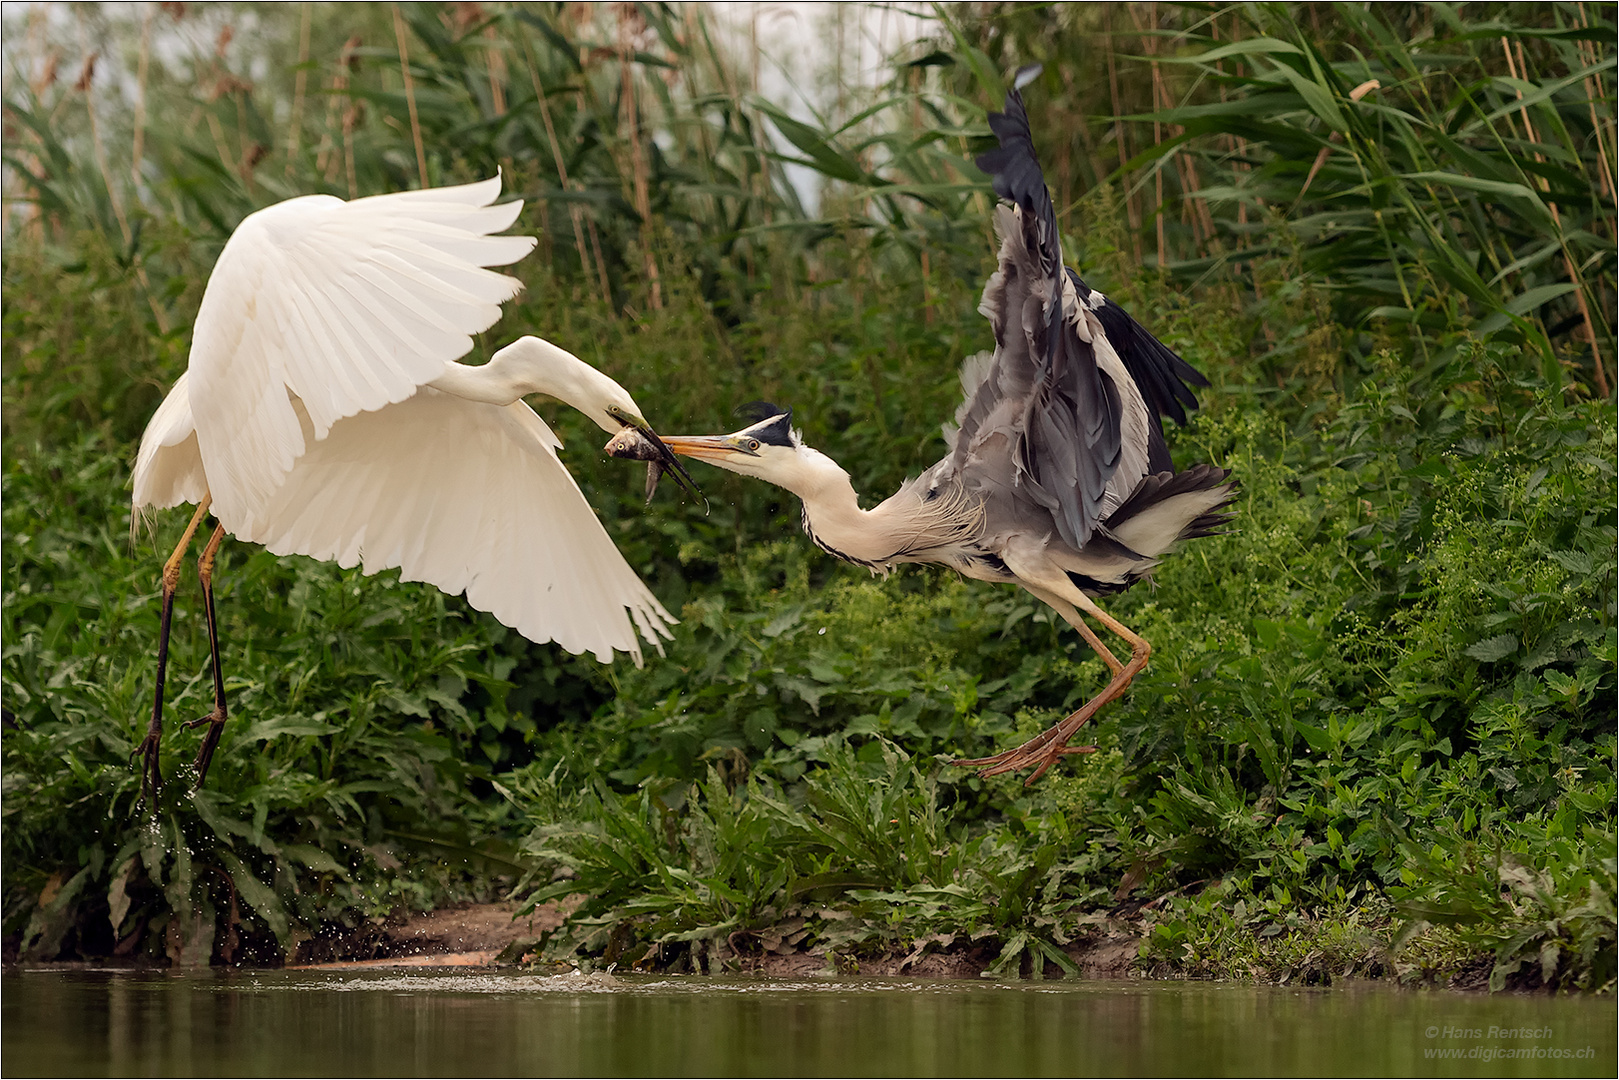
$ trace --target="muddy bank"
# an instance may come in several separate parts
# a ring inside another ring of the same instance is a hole
[[[336,929],[298,943],[288,967],[304,968],[375,967],[502,967],[534,963],[542,936],[562,925],[567,908],[557,904],[545,904],[528,915],[514,918],[515,903],[463,904],[430,912],[403,914],[350,930]],[[709,974],[733,973],[785,978],[824,974],[977,979],[995,960],[999,951],[992,946],[926,941],[911,950],[874,955],[800,948],[780,940],[739,933],[699,961],[699,969]],[[1085,978],[1117,978],[1129,976],[1140,952],[1137,937],[1115,934],[1076,944],[1066,950]],[[656,971],[665,968],[655,951],[625,969]],[[1054,977],[1061,972],[1051,964],[1047,972]]]
[[[288,967],[352,966],[358,964],[414,966],[493,966],[499,956],[519,942],[533,941],[562,925],[567,911],[558,904],[545,904],[526,916],[516,917],[517,904],[508,903],[460,904],[426,912],[403,912],[353,928],[332,927],[295,945]]]
[[[267,947],[227,961],[215,953],[212,966],[297,969],[402,968],[506,969],[533,966],[566,970],[572,965],[542,964],[538,958],[545,936],[562,926],[579,897],[517,916],[515,903],[460,904],[425,912],[402,911],[348,925],[331,925],[296,941],[286,953]],[[710,947],[620,948],[611,938],[601,955],[579,962],[582,969],[651,973],[736,974],[792,980],[823,974],[977,980],[998,961],[999,942],[975,942],[963,936],[942,936],[911,941],[909,950],[804,946],[806,934],[789,932],[803,920],[793,920],[761,933],[737,932]],[[1480,956],[1461,963],[1427,965],[1395,964],[1372,948],[1350,964],[1316,953],[1242,972],[1214,972],[1141,956],[1141,936],[1115,926],[1069,944],[1062,950],[1083,979],[1147,978],[1160,979],[1237,978],[1266,983],[1327,986],[1352,978],[1470,991],[1487,988],[1491,958]],[[161,968],[181,966],[146,954],[49,961],[37,966]],[[1508,980],[1509,990],[1543,989],[1531,972]],[[1048,960],[1040,976],[1058,979],[1064,971]],[[7,940],[6,966],[18,963],[14,942]],[[1018,976],[1035,976],[1026,959]]]
[[[398,967],[507,968],[540,965],[539,950],[544,934],[561,927],[573,903],[543,905],[529,915],[514,919],[515,903],[468,904],[422,913],[403,914],[358,931],[308,939],[297,946],[290,968]],[[682,945],[665,953],[656,947],[638,956],[634,950],[621,955],[611,941],[603,955],[581,963],[585,969],[718,975],[737,974],[789,980],[824,975],[847,975],[977,980],[999,959],[999,943],[979,943],[960,937],[923,938],[907,950],[880,951],[802,946],[788,924],[760,933],[737,932],[710,949],[693,951]],[[1486,990],[1492,963],[1488,956],[1430,967],[1394,963],[1373,948],[1350,964],[1315,951],[1285,963],[1248,970],[1245,977],[1253,982],[1321,986],[1364,980],[1465,991]],[[1069,944],[1062,950],[1084,979],[1144,978],[1177,980],[1217,977],[1214,973],[1141,956],[1141,936],[1114,928]],[[1544,989],[1531,972],[1508,980],[1508,989],[1531,992]],[[1047,962],[1040,976],[1059,979],[1064,973],[1055,963]],[[1026,960],[1019,976],[1035,976]]]

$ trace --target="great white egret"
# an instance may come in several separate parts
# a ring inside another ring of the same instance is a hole
[[[522,398],[538,393],[572,405],[609,433],[630,427],[661,448],[635,401],[618,383],[567,351],[531,335],[512,342],[480,367],[457,363],[522,286],[517,279],[485,268],[515,263],[535,246],[533,236],[491,236],[513,225],[523,203],[492,205],[502,186],[498,176],[483,182],[343,201],[324,194],[290,199],[247,216],[229,239],[210,276],[196,321],[188,367],[157,410],[144,433],[132,478],[135,512],[195,502],[197,509],[164,569],[156,693],[148,731],[140,746],[143,790],[161,783],[158,759],[170,620],[182,555],[209,511],[218,521],[199,561],[213,673],[214,709],[191,725],[209,724],[194,764],[200,787],[227,718],[212,582],[213,563],[223,535],[372,572],[399,567],[403,581],[425,581],[490,613],[526,637],[609,662],[617,649],[642,662],[637,632],[657,647],[673,619],[624,560],[556,454],[561,441]]]
[[[1120,696],[1149,660],[1150,644],[1102,610],[1091,597],[1120,592],[1147,576],[1176,541],[1208,535],[1230,518],[1219,512],[1235,494],[1228,471],[1204,464],[1174,472],[1160,425],[1165,415],[1181,423],[1196,400],[1187,383],[1208,385],[1202,376],[1063,264],[1055,215],[1035,153],[1021,96],[1015,86],[990,124],[1001,146],[978,159],[1005,203],[996,210],[1000,265],[985,287],[980,309],[991,321],[997,349],[969,358],[960,373],[965,399],[945,432],[949,455],[871,510],[862,510],[847,473],[825,454],[805,445],[790,424],[791,411],[758,403],[755,424],[724,436],[664,437],[668,449],[783,487],[802,499],[804,529],[816,545],[847,562],[883,572],[903,562],[941,563],[975,579],[1018,584],[1051,607],[1083,637],[1113,672],[1108,686],[1065,719],[1022,745],[993,757],[955,762],[990,775],[1032,767],[1031,783],[1064,756],[1095,749],[1067,744],[1101,706]],[[624,431],[607,445],[615,456],[654,458],[662,451],[637,433]],[[1130,645],[1130,659],[1121,663],[1080,614],[1090,616]]]

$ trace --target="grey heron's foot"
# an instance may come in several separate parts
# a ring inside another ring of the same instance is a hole
[[[1017,747],[988,758],[954,760],[951,764],[960,767],[979,769],[979,776],[985,778],[1029,768],[1036,770],[1025,782],[1025,786],[1031,785],[1062,758],[1069,755],[1094,753],[1099,749],[1095,746],[1068,746],[1068,742],[1107,699],[1105,695],[1100,695],[1057,724]]]
[[[188,729],[210,724],[209,730],[205,734],[193,764],[195,773],[194,788],[202,788],[214,753],[220,740],[227,717],[225,710],[217,705],[212,712],[185,725]]]

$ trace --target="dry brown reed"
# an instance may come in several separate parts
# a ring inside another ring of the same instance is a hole
[[[424,147],[409,62],[407,34],[402,15],[397,3],[392,5],[392,13],[399,53],[399,61],[411,127],[411,132],[418,165],[421,187],[425,189],[430,186]]]

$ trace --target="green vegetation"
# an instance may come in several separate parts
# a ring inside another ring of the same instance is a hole
[[[835,958],[978,945],[1000,975],[1072,969],[1068,947],[1113,927],[1139,933],[1144,970],[1265,977],[1380,972],[1436,977],[1487,956],[1491,983],[1610,990],[1615,980],[1615,546],[1613,25],[1585,6],[1174,9],[980,8],[892,58],[892,81],[811,120],[756,97],[697,9],[641,5],[633,17],[576,8],[402,7],[412,80],[403,84],[391,8],[215,9],[133,23],[89,7],[64,31],[8,15],[4,324],[4,930],[24,953],[273,962],[298,941],[393,909],[471,896],[588,897],[542,954],[694,969],[762,951],[813,947]],[[975,298],[990,265],[987,196],[970,162],[1004,71],[1031,58],[1048,67],[1027,95],[1075,264],[1211,377],[1200,415],[1170,436],[1176,460],[1225,463],[1243,482],[1232,532],[1193,544],[1108,609],[1155,644],[1152,666],[1092,729],[1098,750],[1028,787],[947,767],[1035,733],[1101,686],[1104,667],[1032,597],[922,569],[876,581],[805,544],[790,497],[708,470],[709,513],[666,492],[643,508],[639,472],[602,458],[589,423],[556,413],[570,467],[629,559],[682,621],[665,657],[609,668],[525,641],[460,601],[418,586],[227,543],[218,582],[231,721],[204,792],[183,782],[199,736],[177,724],[208,709],[206,636],[191,582],[177,602],[162,798],[142,808],[129,756],[144,729],[156,637],[158,564],[185,522],[178,510],[127,534],[127,472],[143,423],[181,369],[206,272],[235,221],[293,192],[366,193],[505,172],[543,246],[517,269],[529,287],[479,350],[531,331],[565,344],[628,385],[663,430],[718,430],[742,401],[780,400],[872,497],[937,458],[961,359],[989,341]],[[105,55],[95,78],[46,77],[68,51],[78,31]],[[827,182],[813,211],[786,180],[789,159]]]

